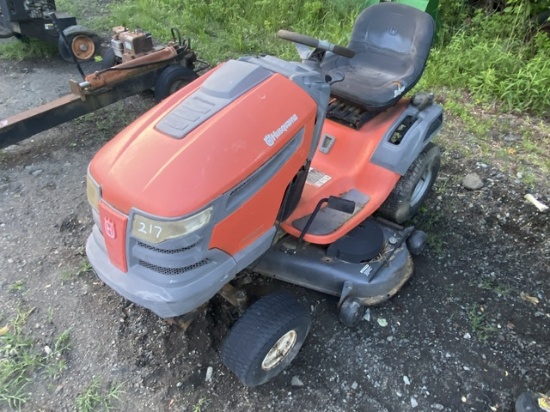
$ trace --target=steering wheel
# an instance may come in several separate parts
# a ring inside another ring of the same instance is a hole
[[[280,30],[276,33],[278,37],[286,40],[301,44],[318,49],[331,52],[338,55],[345,57],[350,58],[354,57],[355,52],[349,48],[333,44],[327,41],[316,39],[312,37],[297,33],[285,30]]]

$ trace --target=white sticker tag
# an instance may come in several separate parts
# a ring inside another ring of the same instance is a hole
[[[309,171],[306,182],[308,184],[314,186],[318,188],[322,186],[326,183],[331,180],[331,176],[328,175],[322,172],[312,168],[310,168]]]

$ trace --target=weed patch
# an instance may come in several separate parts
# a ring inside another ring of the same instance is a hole
[[[70,331],[63,332],[54,342],[52,348],[47,346],[43,349],[37,348],[36,341],[25,332],[25,326],[34,309],[19,309],[14,319],[0,328],[0,404],[6,404],[11,408],[20,409],[29,398],[31,394],[26,391],[27,386],[31,381],[33,375],[44,370],[50,377],[58,377],[66,367],[63,358],[70,346]]]
[[[107,411],[115,409],[116,403],[119,399],[120,394],[123,392],[122,389],[123,384],[112,386],[113,385],[103,386],[98,377],[94,377],[89,386],[75,399],[75,407],[77,412],[91,412],[100,409],[104,411]]]

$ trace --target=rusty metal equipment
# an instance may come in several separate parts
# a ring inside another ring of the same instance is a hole
[[[114,55],[111,66],[84,76],[84,81],[78,82],[73,80],[69,82],[71,93],[48,103],[4,119],[0,119],[0,148],[15,144],[33,135],[106,106],[137,93],[154,88],[156,101],[160,101],[183,85],[198,77],[198,72],[206,68],[205,64],[199,64],[195,52],[191,49],[189,39],[182,40],[178,30],[172,29],[173,41],[166,45],[154,47],[150,35],[142,31],[129,31],[122,27],[115,27],[111,47],[106,53],[107,59]]]
[[[0,38],[6,38],[14,36],[20,39],[34,38],[57,45],[60,56],[67,62],[73,62],[73,56],[79,61],[85,61],[90,59],[98,53],[101,40],[99,36],[89,29],[77,24],[76,18],[65,13],[57,13],[55,0],[0,0]]]

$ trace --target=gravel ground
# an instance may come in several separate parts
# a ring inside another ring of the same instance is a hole
[[[86,163],[109,137],[153,104],[150,95],[141,95],[51,130],[0,153],[0,299],[1,327],[13,320],[18,310],[34,308],[24,328],[37,351],[48,350],[62,331],[70,330],[70,349],[62,356],[68,368],[54,378],[38,368],[25,390],[32,394],[22,411],[74,411],[76,400],[95,378],[106,395],[108,388],[121,384],[120,400],[113,403],[115,410],[152,411],[288,410],[327,411],[512,411],[514,398],[525,389],[544,391],[550,389],[550,251],[549,218],[523,199],[528,192],[550,205],[548,177],[543,174],[528,188],[509,171],[512,159],[480,157],[457,119],[450,118],[437,143],[444,149],[441,173],[432,194],[415,223],[430,235],[430,247],[415,260],[415,275],[396,296],[382,306],[370,308],[358,327],[350,330],[337,322],[335,298],[245,273],[252,292],[286,288],[311,310],[314,325],[301,352],[288,370],[266,385],[253,389],[244,388],[217,358],[222,340],[235,319],[235,313],[221,298],[214,298],[198,319],[184,332],[123,299],[99,281],[86,264],[84,245],[92,224],[85,194]],[[0,119],[68,92],[67,80],[77,75],[75,68],[56,60],[17,62],[0,61]],[[484,186],[474,191],[464,187],[463,177],[475,172]],[[541,132],[538,144],[548,147],[548,136]],[[516,119],[540,125],[541,119]],[[206,379],[209,367],[213,375]]]

